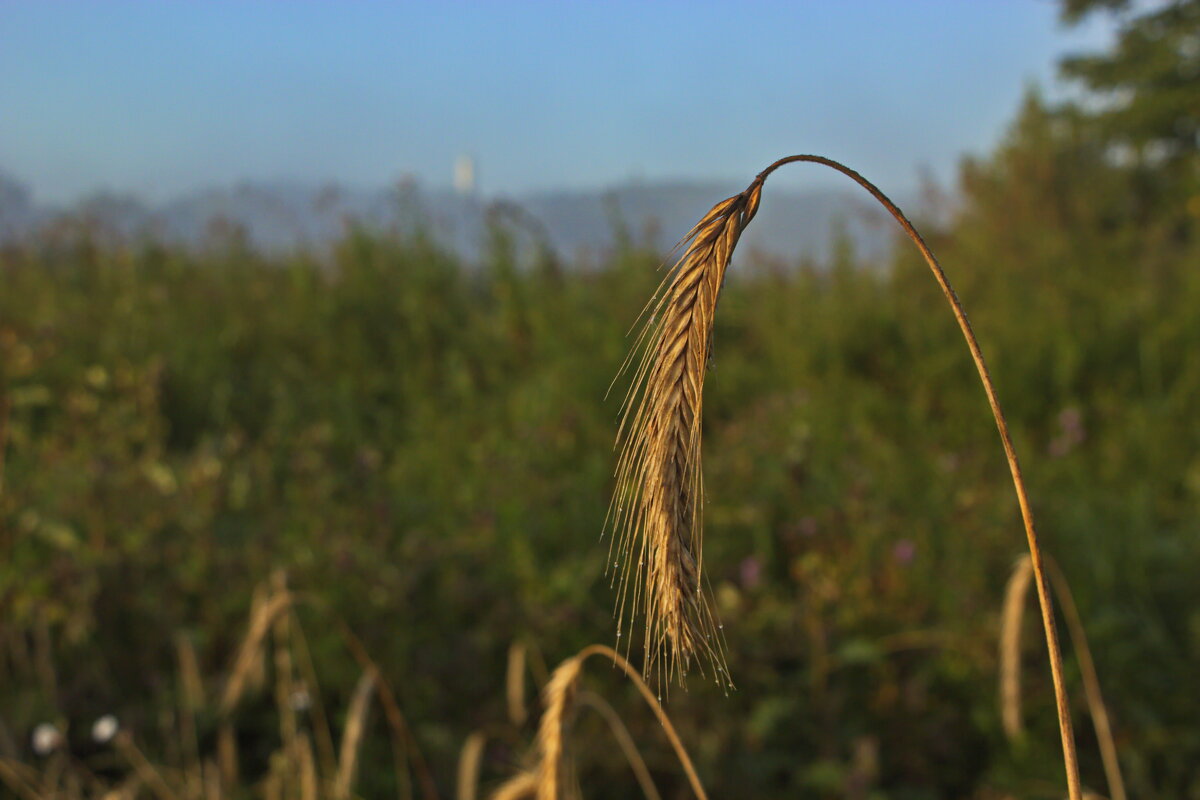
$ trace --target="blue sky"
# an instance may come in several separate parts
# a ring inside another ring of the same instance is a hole
[[[985,153],[997,142],[1031,81],[1052,89],[1058,56],[1108,42],[1111,33],[1101,19],[1074,31],[1061,29],[1052,0],[833,0],[781,2],[577,2],[542,0],[412,3],[365,2],[63,2],[0,0],[0,169],[32,185],[39,200],[60,202],[103,187],[158,199],[195,188],[244,179],[294,179],[379,187],[408,174],[428,186],[447,186],[457,154],[474,154],[485,193],[603,186],[632,179],[716,178],[746,180],[777,156],[815,151],[843,159],[896,192],[913,187],[920,166],[947,182],[963,152]],[[785,180],[828,181],[823,174],[798,170]]]

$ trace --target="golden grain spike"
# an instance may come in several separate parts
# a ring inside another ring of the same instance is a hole
[[[618,438],[617,486],[609,516],[616,565],[624,562],[623,572],[617,572],[619,626],[642,610],[646,614],[644,672],[682,677],[694,659],[710,664],[718,681],[727,681],[722,641],[702,576],[702,496],[701,439],[703,384],[711,354],[715,312],[728,265],[741,233],[757,211],[762,183],[756,180],[745,192],[717,203],[692,229],[681,244],[682,253],[648,307],[651,312],[636,343],[641,353],[625,403]]]
[[[1006,586],[1001,624],[1000,645],[1000,691],[1002,723],[1005,734],[1011,740],[1017,739],[1023,732],[1020,685],[1021,681],[1021,651],[1020,646],[1025,602],[1033,577],[1032,563],[1028,557],[1022,557],[1016,564]]]
[[[566,738],[571,720],[582,701],[607,715],[614,734],[622,743],[648,798],[659,797],[644,763],[619,718],[603,700],[595,696],[589,703],[587,693],[579,687],[583,665],[591,656],[611,659],[613,667],[625,672],[654,713],[680,761],[697,800],[707,800],[707,795],[691,761],[674,727],[650,688],[631,665],[616,651],[604,645],[590,645],[560,664],[549,679],[543,692],[544,711],[539,724],[533,762],[496,789],[490,796],[490,800],[570,800],[577,797],[578,789],[573,762],[567,747]]]

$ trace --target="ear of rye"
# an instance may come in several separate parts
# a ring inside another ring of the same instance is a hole
[[[703,384],[711,354],[715,311],[728,266],[739,237],[758,209],[762,183],[757,181],[744,192],[716,204],[682,241],[683,252],[646,308],[650,313],[633,349],[642,351],[624,405],[618,438],[619,450],[615,493],[607,522],[613,534],[613,555],[621,565],[613,578],[618,587],[618,638],[626,620],[645,612],[645,673],[682,678],[694,659],[709,662],[718,681],[728,681],[719,631],[702,576],[702,504],[701,437]]]

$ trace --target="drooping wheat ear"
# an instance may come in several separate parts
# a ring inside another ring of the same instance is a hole
[[[631,619],[642,608],[646,613],[644,673],[682,678],[695,656],[709,661],[717,681],[727,681],[721,638],[702,578],[702,505],[701,436],[703,385],[711,354],[715,311],[727,268],[740,235],[759,208],[761,182],[715,205],[684,238],[682,253],[647,306],[649,316],[634,348],[643,353],[625,400],[618,439],[620,451],[616,473],[617,485],[607,523],[612,532],[611,553],[624,562],[623,573],[614,573],[614,582],[619,582],[618,635],[627,613]]]
[[[1054,592],[1062,607],[1070,639],[1078,661],[1088,707],[1095,731],[1110,793],[1112,800],[1126,800],[1127,796],[1109,717],[1085,630],[1066,576],[1052,558],[1047,555],[1046,562]],[[1020,687],[1020,647],[1023,609],[1033,573],[1030,556],[1024,555],[1018,560],[1006,589],[1000,640],[1000,675],[1003,730],[1011,741],[1022,734],[1022,709]]]
[[[1021,679],[1021,650],[1020,645],[1025,602],[1028,589],[1032,581],[1033,573],[1031,563],[1027,557],[1022,557],[1015,565],[1006,586],[1002,613],[1000,639],[1000,661],[999,676],[1002,725],[1006,735],[1011,740],[1020,737],[1023,732],[1020,683]]]
[[[562,797],[571,769],[566,757],[564,743],[567,726],[573,713],[578,680],[582,667],[582,660],[577,656],[566,661],[554,671],[544,691],[546,707],[539,725],[538,738],[541,756],[537,800],[558,800]]]
[[[617,485],[609,517],[616,552],[625,558],[618,603],[618,618],[636,614],[641,594],[646,614],[646,672],[652,671],[657,659],[665,659],[666,672],[683,673],[695,653],[706,652],[721,679],[725,675],[720,637],[711,635],[713,616],[701,584],[700,455],[700,421],[702,384],[709,354],[716,301],[735,244],[757,209],[762,185],[770,174],[787,163],[806,162],[826,165],[855,181],[889,212],[920,251],[949,304],[972,357],[1001,438],[1025,530],[1049,654],[1070,800],[1082,800],[1070,712],[1062,674],[1062,659],[1040,546],[1017,456],[983,355],[963,308],[935,256],[903,212],[869,180],[838,162],[815,154],[781,158],[759,174],[745,191],[716,205],[685,238],[686,250],[646,308],[654,310],[634,350],[644,353],[632,383],[618,439],[621,447],[617,470]],[[631,583],[636,588],[630,609],[624,607]]]
[[[456,779],[456,800],[476,800],[478,788],[480,769],[487,738],[483,731],[476,730],[467,737],[460,751]]]
[[[655,695],[633,666],[612,648],[594,643],[560,664],[551,676],[543,692],[545,710],[539,724],[536,749],[537,763],[508,780],[492,793],[491,800],[569,800],[573,785],[572,766],[567,753],[565,741],[568,726],[576,706],[579,693],[578,685],[584,663],[592,656],[606,656],[630,678],[659,721],[680,762],[698,800],[708,799],[692,763],[673,726]]]
[[[538,727],[536,750],[537,763],[535,768],[522,772],[498,788],[492,797],[531,797],[537,800],[561,800],[569,794],[565,788],[571,769],[565,749],[566,728],[573,713],[578,680],[584,660],[577,654],[563,662],[552,674],[543,692],[544,711]]]

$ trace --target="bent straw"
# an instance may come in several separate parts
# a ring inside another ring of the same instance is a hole
[[[772,172],[788,163],[805,162],[822,164],[840,172],[856,182],[885,207],[920,251],[950,306],[969,349],[993,414],[1006,456],[1026,534],[1050,660],[1070,800],[1083,800],[1069,706],[1063,678],[1062,658],[1043,559],[1021,470],[1004,415],[978,341],[956,294],[935,256],[912,224],[898,207],[877,187],[857,172],[834,160],[815,155],[795,155],[780,159],[761,172],[747,191],[762,185]]]

